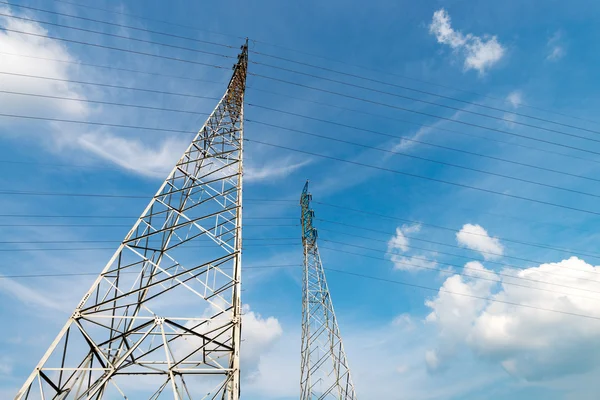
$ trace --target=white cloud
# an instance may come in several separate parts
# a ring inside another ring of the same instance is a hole
[[[444,44],[449,46],[457,53],[461,53],[464,58],[464,69],[468,70],[472,69],[476,70],[481,74],[501,60],[507,50],[499,43],[496,36],[492,36],[486,35],[482,37],[477,36],[470,33],[466,35],[452,28],[449,14],[443,8],[434,12],[431,24],[429,26],[430,33],[436,36],[438,43]]]
[[[1,377],[10,375],[13,369],[13,362],[7,357],[2,356],[4,357],[0,357],[0,379]]]
[[[566,55],[566,51],[562,42],[562,31],[558,31],[547,41],[548,54],[546,59],[550,61],[557,61],[562,58]]]
[[[600,366],[600,348],[589,344],[600,341],[600,324],[590,319],[535,309],[515,306],[514,304],[523,304],[535,307],[585,315],[600,316],[600,295],[597,299],[575,296],[580,295],[591,296],[579,290],[558,288],[550,283],[570,286],[585,290],[597,290],[596,281],[600,267],[590,265],[575,257],[556,263],[550,263],[520,271],[515,278],[503,277],[499,288],[497,283],[476,280],[455,275],[446,280],[437,296],[425,303],[432,311],[427,317],[427,321],[437,326],[439,346],[432,361],[438,360],[438,367],[449,360],[461,345],[468,346],[478,358],[498,363],[511,375],[528,380],[535,381],[588,372]],[[518,277],[545,281],[550,284],[538,284],[534,286],[549,291],[543,291],[506,284],[518,281]],[[481,264],[471,264],[470,267],[479,269],[482,274],[491,275]],[[501,301],[505,303],[461,296],[454,293],[459,293]]]
[[[296,161],[289,157],[287,158],[281,159],[268,163],[264,163],[260,166],[254,165],[249,160],[249,165],[245,166],[244,179],[248,181],[267,181],[285,177],[311,162],[311,160]]]
[[[421,224],[414,224],[412,225],[405,225],[396,228],[396,235],[391,238],[388,242],[388,252],[390,253],[399,251],[404,252],[408,251],[409,239],[404,235],[419,232],[421,228]]]
[[[496,259],[501,257],[504,251],[504,247],[501,243],[498,238],[490,237],[487,231],[479,225],[465,224],[462,228],[456,235],[456,237],[458,244],[473,250],[479,251],[486,260]]]
[[[421,228],[421,224],[414,224],[412,225],[405,225],[396,228],[396,234],[387,242],[387,254],[390,260],[393,262],[395,270],[410,271],[421,269],[433,268],[437,265],[437,261],[427,259],[421,256],[406,256],[401,253],[409,252],[409,238],[407,234],[415,233],[419,232]]]
[[[92,154],[130,172],[143,176],[164,179],[171,170],[189,143],[188,139],[148,135],[133,137],[108,129],[85,129],[80,125],[73,126],[46,122],[40,129],[46,129],[48,134],[42,137],[47,150],[64,157],[77,159],[78,163],[91,163],[83,154]],[[68,48],[56,40],[4,31],[0,31],[0,53],[27,55],[44,58],[33,61],[29,58],[5,54],[0,54],[3,71],[28,75],[44,76],[65,80],[79,80],[82,73],[74,63],[78,61]],[[130,112],[124,115],[112,112],[109,117],[104,107],[93,107],[83,102],[15,95],[0,92],[0,102],[3,106],[3,113],[83,120],[91,116],[97,121],[107,120],[117,123],[119,118],[127,119],[127,124],[132,125]],[[85,100],[90,93],[94,99],[103,100],[110,95],[112,100],[114,93],[72,83],[0,74],[0,84],[2,90]],[[296,160],[290,157],[273,160],[265,157],[255,163],[248,159],[245,168],[245,178],[247,182],[271,182],[285,177],[311,162],[311,160]],[[49,32],[37,23],[0,16],[0,22],[5,28],[35,33],[46,36]],[[31,127],[32,121],[4,118],[0,122],[4,126],[26,124]],[[94,79],[82,80],[103,81],[114,78],[101,75]],[[8,7],[0,7],[3,13],[13,15]],[[59,59],[67,62],[57,62],[50,59]]]
[[[395,317],[392,321],[392,326],[396,327],[403,328],[406,330],[411,330],[415,328],[415,322],[414,322],[412,317],[408,313],[404,313]]]
[[[3,113],[48,116],[56,118],[73,116],[86,117],[89,113],[88,107],[83,103],[75,101],[59,100],[53,100],[0,93],[0,102],[3,106]],[[54,40],[12,32],[0,30],[0,53],[6,53],[30,55],[46,58],[54,58],[73,62],[77,59],[71,55],[65,46]],[[78,86],[71,83],[0,74],[0,85],[3,90],[82,99],[85,98]],[[76,68],[66,63],[44,60],[36,60],[15,56],[0,54],[2,71],[27,75],[34,75],[51,77],[61,79],[68,79]],[[34,33],[40,35],[46,35],[47,31],[37,23],[0,16],[0,22],[4,28]],[[12,15],[10,9],[6,7],[0,7],[2,13]],[[18,123],[18,120],[3,119],[2,124]]]
[[[409,366],[405,364],[404,364],[397,367],[396,370],[399,374],[403,374],[407,372],[409,370]]]
[[[251,310],[246,304],[243,308],[244,315],[242,320],[243,326],[242,332],[243,346],[244,350],[241,354],[241,362],[244,369],[251,374],[258,372],[258,366],[262,356],[267,353],[281,336],[283,332],[282,328],[277,318],[271,317],[264,318],[260,315]]]
[[[19,283],[12,279],[0,276],[0,293],[3,292],[10,295],[23,303],[33,307],[39,307],[54,310],[64,310],[66,309],[65,305],[53,300],[53,298],[46,293],[42,293],[29,287]]]
[[[437,352],[434,350],[427,350],[425,353],[425,359],[426,365],[429,371],[434,372],[440,368],[440,361],[438,357]]]
[[[68,142],[110,161],[123,168],[145,176],[155,177],[164,179],[171,170],[188,144],[188,140],[168,138],[155,145],[149,145],[136,138],[126,138],[103,132],[89,132],[78,136]]]
[[[389,257],[394,264],[394,270],[412,271],[420,269],[428,269],[436,267],[437,263],[435,260],[431,260],[425,259],[421,256],[402,257],[398,255],[393,254]]]
[[[521,91],[517,90],[515,90],[508,94],[509,95],[505,99],[510,103],[513,108],[518,108],[523,102],[523,95]]]

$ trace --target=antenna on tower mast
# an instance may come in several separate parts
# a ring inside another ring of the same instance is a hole
[[[313,197],[308,191],[308,180],[303,189],[300,201],[301,210],[302,237],[304,254],[302,313],[301,381],[301,391],[300,400],[326,399],[349,400],[356,400],[356,395],[334,310],[317,245],[317,229],[313,226],[314,212],[309,205]]]
[[[241,289],[243,134],[243,108],[248,60],[248,43],[246,39],[225,93],[214,110],[86,294],[16,396],[16,400],[33,399],[37,400],[164,399],[188,400],[201,399],[238,400],[240,395]],[[190,252],[184,244],[207,248]]]

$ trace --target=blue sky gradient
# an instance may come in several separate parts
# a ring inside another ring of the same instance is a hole
[[[600,5],[589,2],[477,2],[454,1],[398,2],[232,2],[72,0],[80,5],[48,0],[14,0],[0,8],[0,71],[204,96],[210,99],[178,96],[0,74],[0,90],[186,110],[180,113],[0,93],[1,113],[171,129],[179,133],[0,117],[0,239],[1,243],[0,300],[5,329],[0,338],[0,398],[12,398],[95,277],[91,275],[64,277],[8,278],[15,275],[99,272],[156,190],[222,95],[244,37],[250,38],[250,60],[245,112],[245,198],[286,200],[245,202],[244,266],[295,264],[291,267],[245,269],[243,298],[250,333],[244,344],[252,349],[245,364],[243,399],[289,399],[298,398],[301,308],[301,251],[298,198],[305,180],[310,178],[324,267],[432,288],[428,290],[328,271],[328,282],[360,399],[593,399],[598,391],[600,321],[445,294],[439,288],[493,299],[600,317],[597,249],[599,145],[599,81],[597,77]],[[9,15],[222,54],[230,58],[19,20]],[[19,34],[5,28],[224,67],[217,68]],[[225,48],[24,8],[19,5],[229,45]],[[143,198],[123,198],[20,195],[3,191],[128,194]],[[443,9],[455,44],[454,49],[430,28],[438,11]],[[403,153],[412,157],[306,136],[298,130]],[[265,56],[273,55],[365,77],[370,81]],[[490,236],[456,236],[466,224],[479,225]],[[514,177],[522,181],[451,167],[448,163]],[[325,158],[252,142],[260,141],[331,157]],[[583,130],[518,116],[511,111],[579,127]],[[376,80],[457,99],[461,102],[371,81]],[[559,204],[586,212],[527,201],[502,194]],[[457,108],[450,109],[387,94],[383,91]],[[526,167],[522,163],[582,176],[588,179]],[[492,40],[500,45],[501,53],[486,53]],[[100,218],[14,216],[16,215],[96,216]],[[123,69],[178,76],[185,79],[129,72]],[[549,290],[545,292],[515,287],[511,282]],[[568,191],[526,183],[522,179],[572,190]],[[436,145],[402,142],[398,135]],[[468,57],[477,58],[479,67],[466,68]],[[463,102],[472,102],[506,111],[491,110]],[[384,169],[427,177],[436,181],[391,172]],[[336,161],[335,157],[380,169]],[[348,207],[386,216],[352,212]],[[289,72],[282,67],[327,79]],[[108,241],[100,243],[71,243],[67,241]],[[91,67],[84,64],[104,65],[121,69]],[[555,284],[532,283],[522,277]],[[561,133],[520,125],[529,124]],[[54,240],[68,243],[34,243]]]

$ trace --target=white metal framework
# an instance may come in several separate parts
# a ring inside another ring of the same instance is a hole
[[[54,400],[79,399],[174,399],[178,400],[209,399],[238,400],[240,392],[239,350],[241,339],[241,265],[243,110],[248,55],[246,43],[242,49],[226,92],[215,109],[87,293],[18,393],[16,399]]]
[[[308,182],[306,182],[300,199],[301,209],[302,237],[304,252],[303,294],[302,311],[301,383],[301,400],[325,399],[356,400],[356,395],[334,310],[326,280],[317,245],[317,231],[313,224],[314,211],[310,207],[311,196],[308,192]]]

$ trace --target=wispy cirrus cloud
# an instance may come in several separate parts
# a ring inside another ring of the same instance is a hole
[[[566,55],[566,51],[564,46],[562,42],[563,33],[559,30],[554,33],[547,43],[547,47],[548,51],[547,55],[546,60],[551,61],[557,61],[562,58]]]

